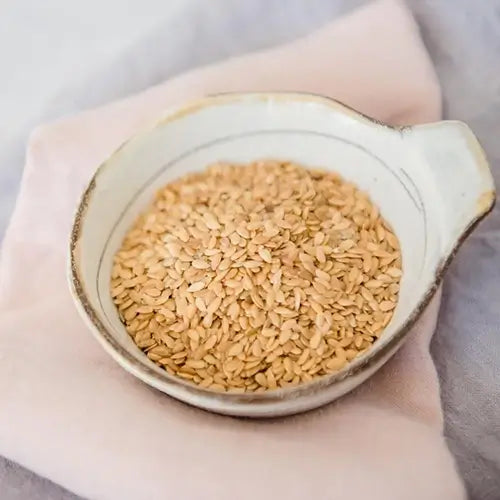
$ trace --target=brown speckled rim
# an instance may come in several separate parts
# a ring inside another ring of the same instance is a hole
[[[79,268],[79,244],[83,222],[88,207],[102,171],[107,168],[113,158],[129,141],[148,133],[149,130],[137,135],[118,148],[97,170],[90,181],[81,198],[74,219],[70,239],[68,279],[78,307],[98,339],[109,353],[121,364],[129,367],[131,372],[145,382],[158,388],[167,386],[178,394],[177,389],[190,393],[194,396],[239,404],[266,405],[288,399],[296,399],[303,395],[316,393],[347,378],[373,368],[379,368],[400,345],[404,338],[424,311],[438,288],[447,269],[461,245],[483,218],[492,211],[496,200],[496,195],[488,163],[484,151],[475,137],[465,124],[459,121],[467,130],[468,145],[474,157],[480,173],[488,176],[492,189],[484,193],[479,200],[476,214],[460,236],[452,250],[441,262],[436,269],[433,281],[420,301],[399,330],[380,348],[376,347],[356,364],[341,371],[295,387],[273,390],[262,393],[249,393],[241,394],[221,393],[202,388],[167,373],[159,373],[133,356],[116,341],[103,324],[88,298]],[[303,93],[272,92],[270,93],[227,93],[210,96],[194,102],[170,113],[156,124],[152,129],[210,106],[244,101],[250,99],[301,101],[323,104],[337,112],[351,116],[360,121],[397,130],[431,128],[437,124],[429,124],[410,126],[393,126],[380,122],[365,115],[336,100],[319,95]]]

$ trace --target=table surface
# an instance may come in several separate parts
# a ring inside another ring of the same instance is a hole
[[[0,130],[0,240],[12,208],[22,170],[24,151],[30,129],[40,121],[57,116],[61,111],[51,112],[52,99],[94,69],[125,52],[150,31],[155,30],[179,13],[187,0],[164,1],[160,0],[89,0],[79,3],[62,0],[4,0],[0,22],[0,59],[9,76],[0,80],[0,107],[3,117]],[[500,30],[500,0],[408,0],[409,4],[421,28],[423,38],[437,69],[443,90],[445,116],[468,122],[483,143],[493,167],[497,183],[500,179]],[[472,498],[495,500],[500,490],[500,429],[498,400],[492,403],[492,396],[498,396],[499,384],[493,377],[494,369],[498,372],[499,357],[488,359],[493,365],[487,366],[470,357],[466,336],[453,338],[450,333],[442,335],[439,327],[432,348],[442,384],[442,395],[446,424],[445,433]],[[0,457],[0,489],[3,500],[76,499],[73,494],[7,460]],[[312,29],[338,14],[365,2],[361,0],[302,0],[302,9],[317,9],[306,28],[295,22],[295,36]],[[467,322],[456,310],[451,321],[447,315],[454,305],[446,298],[446,286],[440,321],[448,326],[444,331],[454,331],[452,321]],[[451,271],[460,280],[461,266],[470,257],[479,241],[465,246]],[[464,400],[460,382],[464,379],[464,366],[470,367],[466,382],[472,385],[473,395]],[[500,354],[491,329],[485,328],[482,341],[494,345],[494,352]],[[500,216],[486,224],[485,231],[500,231]],[[500,257],[497,249],[484,255],[484,263]],[[292,36],[285,28],[273,43],[281,42]],[[67,111],[80,109],[78,102],[72,102]],[[294,2],[296,12],[300,7],[298,0]]]

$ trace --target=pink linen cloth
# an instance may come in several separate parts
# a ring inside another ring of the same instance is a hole
[[[5,241],[0,266],[0,453],[83,496],[98,499],[341,499],[464,499],[464,490],[442,435],[442,416],[436,372],[428,351],[440,301],[436,296],[398,354],[366,384],[341,400],[308,414],[271,421],[251,421],[219,416],[186,406],[144,385],[115,364],[92,337],[75,310],[65,280],[69,228],[78,197],[94,170],[120,143],[163,113],[165,107],[207,93],[236,90],[295,90],[330,95],[378,119],[395,123],[413,123],[437,120],[440,115],[440,88],[415,24],[405,6],[397,0],[379,0],[294,43],[190,72],[122,101],[38,128],[31,138],[21,191]]]

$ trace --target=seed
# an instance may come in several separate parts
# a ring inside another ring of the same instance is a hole
[[[207,376],[207,378],[202,379],[200,383],[199,382],[200,387],[206,388],[210,387],[213,383],[213,377],[209,376]]]
[[[192,261],[191,265],[195,268],[198,269],[206,269],[210,268],[210,264],[206,261],[202,259],[199,259]]]
[[[309,355],[309,348],[308,350],[307,348],[303,350],[302,353],[297,361],[297,363],[299,366],[305,363],[305,362]]]
[[[202,323],[202,324],[205,328],[209,328],[212,326],[213,318],[213,314],[209,313],[203,318]]]
[[[205,361],[201,360],[187,360],[185,364],[186,367],[191,367],[189,368],[197,369],[204,368],[206,365]]]
[[[280,345],[284,345],[285,343],[289,341],[292,335],[292,330],[282,330],[279,336],[279,341]]]
[[[399,248],[399,243],[395,235],[391,233],[387,232],[385,234],[385,238],[389,244],[394,250],[398,250]]]
[[[216,297],[207,307],[207,312],[214,314],[219,308],[222,302],[222,297],[218,296],[220,297]]]
[[[207,351],[209,351],[214,347],[217,342],[217,336],[215,335],[213,335],[209,337],[204,346]]]
[[[215,164],[203,172],[188,175],[162,188],[148,210],[140,216],[127,234],[113,261],[110,292],[120,317],[132,339],[152,361],[169,373],[208,390],[239,393],[265,391],[304,383],[340,370],[372,346],[390,322],[397,303],[402,272],[399,240],[367,196],[335,174],[318,170],[311,171],[289,162],[259,161],[248,165]]]
[[[205,285],[203,281],[199,281],[192,284],[188,287],[186,291],[189,292],[197,292],[201,290],[205,287]]]
[[[386,312],[391,310],[395,308],[396,304],[395,302],[389,301],[382,301],[379,305],[380,310]]]
[[[236,230],[236,231],[241,237],[246,239],[250,238],[250,234],[248,230],[243,226],[239,226]]]
[[[239,302],[233,302],[228,309],[227,313],[230,318],[234,321],[238,318],[240,311],[240,307],[238,303]]]
[[[125,288],[122,284],[111,289],[111,295],[114,299],[120,295],[125,291]]]
[[[346,361],[345,360],[340,358],[335,357],[330,359],[326,362],[326,366],[332,371],[337,371],[341,369],[346,363]]]
[[[326,256],[323,247],[320,246],[316,248],[316,257],[319,262],[323,264],[326,262]]]
[[[261,262],[252,260],[250,260],[243,263],[244,267],[248,269],[252,269],[259,268],[262,264]]]
[[[335,353],[336,357],[345,361],[347,359],[345,350],[341,347],[337,347],[335,351]]]
[[[369,281],[365,283],[365,286],[370,289],[379,288],[383,285],[383,282],[376,280],[369,280]]]
[[[206,312],[207,310],[205,303],[201,297],[197,297],[195,300],[195,304],[198,309],[203,312]]]
[[[269,368],[266,373],[267,385],[267,387],[271,389],[276,387],[277,386],[275,377],[271,368]]]
[[[321,245],[325,240],[325,235],[323,232],[319,231],[315,234],[314,239],[314,245],[317,246]]]
[[[220,224],[219,223],[213,214],[206,212],[203,217],[205,223],[208,228],[212,230],[216,230],[220,228]]]
[[[253,344],[252,347],[252,355],[258,358],[262,355],[262,347],[259,339],[256,339]]]
[[[241,343],[237,343],[237,344],[232,345],[228,351],[227,350],[227,355],[230,356],[238,356],[243,351],[243,347]]]
[[[238,370],[239,368],[243,366],[243,362],[236,358],[235,358],[225,363],[224,368],[229,372],[234,372]]]
[[[264,373],[260,372],[255,375],[255,381],[260,385],[264,387],[267,387],[268,383],[268,380]]]
[[[264,248],[260,248],[258,251],[258,252],[260,256],[265,262],[270,263],[272,262],[272,258],[271,254],[268,249]]]
[[[318,348],[322,338],[321,332],[319,331],[317,331],[311,338],[310,343],[310,345],[309,343],[311,349],[316,349]]]
[[[261,332],[261,334],[263,337],[270,338],[274,338],[277,334],[278,332],[275,330],[271,328],[263,328]]]
[[[327,282],[331,279],[331,277],[327,272],[323,271],[320,269],[316,269],[315,273],[318,278],[318,279],[323,280]]]
[[[200,336],[197,330],[192,330],[188,332],[188,334],[189,338],[198,344]]]
[[[402,274],[402,270],[395,267],[391,267],[386,270],[386,274],[394,278],[399,278]]]

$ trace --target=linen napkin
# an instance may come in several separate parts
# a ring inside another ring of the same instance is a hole
[[[207,93],[235,90],[294,90],[328,94],[378,119],[395,123],[416,123],[440,118],[440,89],[414,22],[404,5],[397,0],[379,0],[294,43],[194,71],[122,101],[38,128],[31,138],[20,196],[5,239],[0,266],[0,453],[86,497],[102,499],[176,499],[283,498],[464,499],[464,490],[442,436],[442,419],[437,378],[428,350],[440,300],[436,296],[398,354],[367,383],[339,401],[309,414],[269,421],[252,421],[214,415],[186,406],[142,384],[113,362],[92,337],[74,309],[65,281],[66,255],[73,209],[83,188],[97,166],[125,139],[159,117],[166,106]]]

